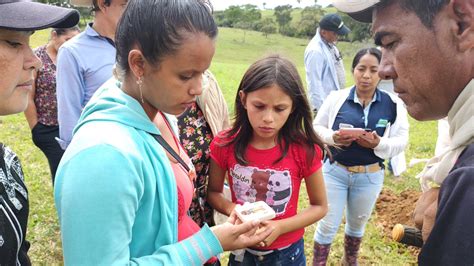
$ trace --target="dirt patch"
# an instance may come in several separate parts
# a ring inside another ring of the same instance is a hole
[[[397,194],[388,189],[383,189],[376,203],[377,221],[377,226],[382,230],[384,235],[389,239],[392,239],[391,234],[393,227],[398,223],[411,226],[415,226],[412,217],[415,206],[418,199],[421,194],[421,192],[413,190],[407,190]],[[414,255],[418,255],[419,249],[414,247],[409,247],[409,249]]]
[[[415,206],[416,202],[420,196],[421,192],[416,191],[412,190],[407,190],[402,192],[398,195],[390,190],[386,189],[383,189],[377,201],[376,206],[376,210],[378,219],[378,223],[383,226],[384,234],[390,238],[392,229],[395,224],[399,223],[407,225],[414,226],[412,216]]]

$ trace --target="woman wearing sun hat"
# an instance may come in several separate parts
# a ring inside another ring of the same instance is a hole
[[[57,7],[33,2],[14,0],[0,0],[0,116],[18,113],[25,110],[28,100],[28,93],[32,90],[33,72],[39,68],[41,64],[40,60],[35,56],[29,45],[30,36],[34,30],[44,29],[49,27],[68,28],[77,24],[79,20],[79,13],[75,10]],[[23,173],[19,160],[12,150],[0,142],[0,265],[30,265],[31,263],[27,255],[30,244],[25,240],[29,208],[28,201],[28,192],[24,182]]]

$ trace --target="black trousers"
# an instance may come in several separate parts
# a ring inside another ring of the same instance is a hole
[[[60,161],[64,152],[57,142],[55,137],[59,137],[59,126],[50,126],[38,123],[32,128],[32,139],[34,143],[45,155],[48,161],[52,177],[53,187],[54,185],[55,175]]]

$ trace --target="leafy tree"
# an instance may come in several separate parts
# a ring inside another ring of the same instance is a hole
[[[276,33],[277,29],[276,25],[272,18],[266,18],[261,21],[262,26],[260,29],[260,30],[267,39],[269,33],[270,34]]]
[[[261,19],[261,14],[260,12],[255,5],[248,4],[246,5],[239,6],[242,12],[242,14],[238,20],[233,26],[237,28],[243,29],[244,33],[244,37],[243,41],[245,44],[245,39],[247,30],[249,30],[253,29],[254,25]]]
[[[240,6],[231,6],[224,11],[224,15],[226,22],[226,24],[230,27],[235,27],[235,24],[238,23],[243,15],[243,11]]]
[[[323,10],[319,7],[321,6],[313,6],[309,7],[306,7],[302,10],[301,15],[301,19],[298,25],[298,34],[296,34],[300,37],[306,37],[306,38],[314,36],[316,29],[318,26],[319,21],[323,16],[324,15]]]
[[[243,11],[243,16],[241,17],[241,21],[249,22],[251,24],[256,22],[260,20],[262,16],[260,10],[259,11],[256,5],[247,4],[240,7]]]
[[[371,36],[371,24],[358,22],[346,14],[341,14],[341,16],[343,20],[347,27],[351,28],[351,33],[349,33],[348,38],[352,41],[363,41],[369,39]]]
[[[282,35],[290,37],[295,37],[297,34],[297,29],[294,27],[290,25],[287,25],[280,27],[279,31]]]
[[[232,27],[240,28],[245,29],[251,29],[255,23],[261,19],[261,14],[256,5],[246,4],[248,5],[235,6],[231,6],[224,11],[219,13],[214,14],[216,21],[219,26]]]
[[[292,11],[292,6],[290,5],[283,5],[275,7],[274,11],[274,15],[279,26],[281,32],[282,27],[283,27],[289,24],[292,19],[291,13]]]
[[[226,19],[224,11],[214,11],[213,14],[215,20],[217,25],[220,27],[231,27],[230,22]]]

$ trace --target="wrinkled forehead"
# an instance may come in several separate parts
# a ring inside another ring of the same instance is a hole
[[[381,30],[382,30],[396,26],[404,22],[404,15],[407,15],[407,11],[401,8],[397,1],[393,1],[389,4],[379,5],[373,9],[372,16],[372,31],[374,34]]]
[[[376,45],[380,45],[381,39],[386,36],[407,36],[415,37],[418,31],[426,30],[426,27],[422,23],[419,17],[413,12],[403,8],[400,5],[396,0],[387,5],[377,6],[374,10],[372,16],[372,22],[373,20],[371,31]]]

